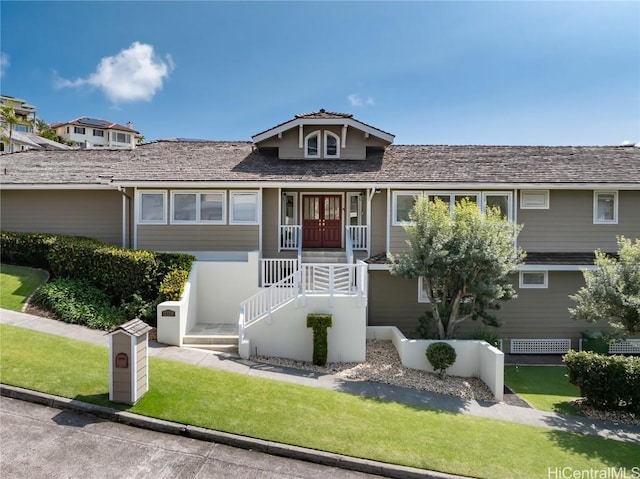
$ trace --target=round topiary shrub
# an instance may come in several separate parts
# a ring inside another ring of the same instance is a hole
[[[457,356],[455,349],[450,344],[443,342],[437,342],[430,344],[426,350],[426,356],[429,362],[440,377],[444,377],[445,371],[447,368],[454,364]]]

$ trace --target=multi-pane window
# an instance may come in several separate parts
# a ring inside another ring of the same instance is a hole
[[[618,191],[594,191],[594,217],[593,222],[596,224],[617,224],[618,220]]]
[[[309,134],[305,139],[305,158],[317,158],[320,156],[319,153],[320,131],[316,131]]]
[[[119,132],[112,132],[111,135],[111,140],[115,142],[122,143],[130,143],[131,141],[131,136],[132,135]]]
[[[74,126],[74,132],[75,134],[79,134],[84,135],[85,133],[85,128],[83,127]]]
[[[98,129],[93,129],[93,136],[100,137],[104,137],[104,130]]]
[[[171,221],[174,224],[187,223],[205,223],[220,224],[225,222],[225,192],[188,192],[172,191],[172,212]]]
[[[520,271],[519,276],[519,288],[548,288],[548,271]]]
[[[230,193],[230,199],[231,203],[230,212],[230,224],[254,224],[258,223],[258,196],[257,192],[241,192],[235,191]]]
[[[325,138],[325,157],[339,157],[339,137],[335,134],[329,131],[325,131],[324,140]]]
[[[139,197],[139,223],[162,224],[166,223],[166,191],[148,191],[140,194]]]

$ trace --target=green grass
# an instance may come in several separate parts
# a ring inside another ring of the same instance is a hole
[[[16,311],[21,311],[24,304],[27,299],[47,278],[47,272],[43,270],[25,267],[1,264],[0,269],[0,308]]]
[[[526,400],[536,409],[568,414],[578,415],[579,413],[571,403],[579,394],[577,387],[569,383],[566,366],[518,366],[510,365],[505,367],[505,383],[515,392]]]
[[[640,456],[640,445],[619,442],[591,436],[584,436],[465,415],[440,412],[341,393],[208,369],[149,357],[150,391],[133,407],[109,403],[108,398],[108,348],[6,325],[0,325],[0,379],[4,383],[121,409],[148,416],[306,447],[393,463],[477,477],[548,477],[548,468],[569,466],[575,469],[601,469],[611,465],[632,467]]]

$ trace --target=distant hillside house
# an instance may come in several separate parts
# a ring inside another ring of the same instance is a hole
[[[58,135],[68,141],[73,141],[81,147],[86,148],[133,149],[137,143],[137,139],[141,137],[140,133],[132,128],[134,127],[130,122],[125,126],[105,120],[86,117],[82,117],[77,119],[62,123],[56,123],[52,125]]]
[[[22,121],[12,126],[12,132],[10,136],[8,131],[9,125],[2,119],[0,127],[3,139],[0,143],[0,153],[9,153],[33,149],[39,150],[40,149],[52,150],[59,149],[69,149],[68,146],[42,137],[34,132],[34,125],[37,119],[37,110],[35,106],[29,104],[26,100],[6,95],[0,95],[0,103],[4,106],[13,106],[16,116]],[[9,135],[11,140],[9,145]]]

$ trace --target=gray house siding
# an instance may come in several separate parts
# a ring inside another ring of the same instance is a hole
[[[598,248],[608,252],[617,251],[616,236],[621,234],[631,238],[640,237],[640,191],[619,191],[619,213],[618,224],[593,224],[593,190],[551,190],[549,197],[549,209],[518,209],[518,223],[524,225],[517,242],[525,251],[546,252],[592,252]]]
[[[259,249],[259,225],[253,225],[138,225],[137,240],[137,248],[155,251],[252,251]]]
[[[122,195],[119,191],[79,190],[3,190],[0,197],[0,217],[3,230],[40,233],[52,233],[93,237],[101,241],[120,246],[122,242]]]

